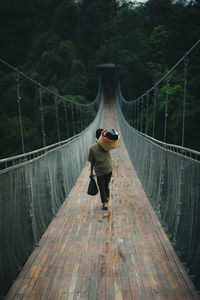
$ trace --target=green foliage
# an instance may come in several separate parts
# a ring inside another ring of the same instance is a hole
[[[65,97],[71,101],[75,103],[88,104],[88,103],[84,96],[78,95],[75,96],[71,95],[66,95]]]
[[[166,68],[166,56],[168,52],[168,48],[169,32],[165,30],[164,26],[163,25],[159,25],[154,27],[152,32],[150,36],[150,43],[152,50],[152,55],[151,53],[152,61],[158,65],[159,64],[161,65],[163,70]]]
[[[194,1],[150,0],[140,5],[130,1],[104,0],[84,0],[80,1],[66,0],[57,1],[53,0],[22,0],[13,2],[2,0],[0,4],[0,24],[1,28],[0,41],[3,46],[0,50],[0,57],[18,68],[27,74],[34,80],[63,95],[68,95],[69,99],[83,103],[88,99],[93,100],[96,95],[98,84],[98,76],[95,65],[110,62],[120,65],[119,74],[123,93],[126,99],[135,99],[147,90],[167,72],[194,43],[198,40],[200,33],[199,21],[200,17],[199,1]],[[0,151],[3,155],[11,155],[12,141],[14,154],[21,152],[21,142],[19,136],[17,92],[15,74],[2,64],[0,83],[1,144]],[[196,49],[189,64],[187,88],[186,109],[186,127],[185,138],[186,146],[199,149],[197,139],[200,125],[199,116],[199,99],[200,89],[199,80],[200,50]],[[41,145],[41,113],[39,105],[38,89],[20,77],[20,93],[22,105],[22,114],[25,133],[26,149],[33,149]],[[167,132],[168,140],[179,144],[178,135],[180,130],[183,95],[183,70],[178,69],[170,76],[169,99],[169,112]],[[45,120],[50,143],[57,141],[57,129],[55,121],[55,115],[54,98],[50,97],[43,91]],[[157,110],[158,115],[156,120],[157,128],[156,134],[159,139],[163,134],[163,113],[165,105],[166,86],[159,88]],[[149,120],[146,128],[147,132],[152,132],[153,114],[153,107],[149,107]],[[63,102],[58,98],[59,114],[64,118]],[[65,131],[65,122],[61,120],[61,129]],[[146,109],[143,110],[143,118],[145,121]],[[33,137],[35,133],[38,137],[39,143]],[[67,138],[65,132],[61,138]],[[91,117],[87,116],[88,122]],[[70,113],[68,108],[69,119]],[[81,114],[80,110],[77,115]]]
[[[54,17],[53,20],[53,29],[56,33],[60,35],[63,40],[71,40],[75,43],[77,40],[77,36],[79,32],[79,8],[73,0],[62,0],[58,5],[55,11]]]

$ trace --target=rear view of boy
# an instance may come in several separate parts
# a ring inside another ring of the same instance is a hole
[[[114,129],[110,130],[96,129],[96,134],[97,142],[91,146],[89,151],[88,160],[91,164],[91,168],[90,177],[94,176],[93,169],[97,177],[97,181],[100,193],[101,200],[103,205],[102,210],[108,210],[107,204],[109,199],[110,190],[109,192],[109,185],[112,174],[113,168],[113,163],[110,155],[109,150],[116,148],[118,144],[118,133]]]

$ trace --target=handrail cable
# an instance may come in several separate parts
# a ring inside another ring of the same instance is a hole
[[[130,104],[134,102],[136,102],[145,96],[157,87],[171,72],[184,60],[186,56],[188,56],[193,49],[200,43],[200,38],[185,54],[169,71],[152,87],[142,95],[136,99],[131,101],[129,101],[125,100],[122,96],[124,102]]]
[[[45,153],[50,150],[58,147],[59,146],[66,144],[70,142],[75,138],[79,137],[79,135],[80,135],[87,129],[86,127],[83,131],[83,132],[81,132],[72,136],[65,140],[61,141],[58,142],[41,148],[28,152],[14,156],[6,158],[0,159],[0,165],[3,164],[5,164],[11,161],[16,161],[14,160],[26,158],[34,155],[38,155],[36,154],[41,152],[44,153]],[[100,90],[99,91],[97,95],[97,96],[93,102],[97,101]],[[93,123],[92,121],[91,125]]]
[[[86,107],[92,105],[96,100],[96,99],[92,102],[88,104],[84,104],[76,102],[74,102],[70,100],[65,97],[60,95],[52,90],[48,88],[34,80],[32,78],[20,71],[16,68],[11,65],[2,59],[0,57],[0,62],[1,62],[19,74],[27,79],[31,81],[38,86],[38,87],[43,89],[57,97],[58,97],[70,103],[79,105],[83,107]]]

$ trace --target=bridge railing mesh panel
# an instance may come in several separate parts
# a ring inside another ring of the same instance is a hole
[[[99,109],[95,119],[83,132],[73,137],[63,145],[47,152],[38,157],[0,171],[0,287],[0,295],[5,294],[14,279],[31,253],[54,216],[72,188],[86,161],[90,145],[95,141],[95,130],[99,127],[101,120],[103,108],[102,93],[99,93],[98,99]]]
[[[162,143],[163,146],[159,145],[159,140],[156,144],[150,137],[145,136],[129,125],[126,121],[122,113],[120,105],[120,93],[118,90],[117,95],[117,105],[118,115],[122,136],[128,151],[131,160],[145,191],[170,240],[181,260],[196,286],[199,290],[200,284],[200,276],[199,272],[200,260],[200,241],[199,237],[200,233],[200,185],[199,181],[200,175],[200,161],[187,156],[172,150],[168,149],[167,144]]]

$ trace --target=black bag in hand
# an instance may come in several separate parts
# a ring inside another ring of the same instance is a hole
[[[96,182],[94,178],[92,177],[91,176],[90,183],[89,184],[87,193],[90,195],[95,196],[98,192],[98,190]]]

